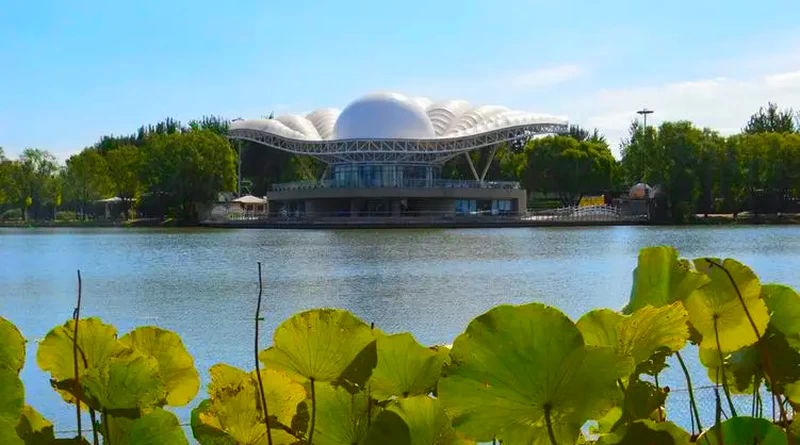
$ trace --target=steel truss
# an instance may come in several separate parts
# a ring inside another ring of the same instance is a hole
[[[238,128],[229,131],[228,139],[247,141],[295,154],[308,155],[329,164],[344,163],[409,163],[440,164],[457,155],[485,147],[546,134],[564,133],[568,128],[567,124],[540,123],[509,127],[472,135],[450,138],[428,139],[409,139],[333,140],[309,141],[289,138],[258,130]]]

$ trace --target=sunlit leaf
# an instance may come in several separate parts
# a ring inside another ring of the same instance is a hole
[[[688,337],[687,315],[680,301],[661,307],[646,306],[635,311],[632,315],[624,316],[605,309],[593,310],[581,317],[577,324],[587,345],[608,346],[614,348],[617,358],[617,366],[620,378],[633,372],[635,367],[648,361],[657,360],[659,353],[662,357],[666,351],[677,351],[684,346]]]
[[[465,445],[475,443],[462,437],[452,428],[451,423],[440,404],[439,400],[426,396],[417,396],[409,398],[400,399],[392,403],[382,412],[376,418],[365,443],[369,445]]]
[[[649,420],[638,420],[628,424],[611,434],[601,437],[597,444],[600,445],[687,445],[690,440],[690,435],[672,422],[656,422]],[[700,444],[702,442],[698,441],[696,443]]]
[[[55,438],[53,425],[30,406],[24,406],[21,417],[16,427],[16,432],[20,439],[27,445],[51,445]]]
[[[788,441],[786,434],[782,429],[765,419],[739,416],[727,420],[720,425],[716,425],[711,428],[699,436],[696,443],[701,444],[717,445],[740,444],[781,445],[786,445]],[[720,429],[723,443],[719,441]]]
[[[756,342],[757,337],[747,312],[761,335],[765,332],[769,319],[767,308],[761,296],[761,286],[757,277],[749,268],[731,259],[724,260],[700,258],[694,261],[695,266],[712,280],[709,283],[691,294],[684,303],[689,314],[689,319],[692,324],[703,337],[700,347],[706,349],[717,349],[717,335],[722,353],[732,352]],[[730,281],[727,272],[714,264],[722,265],[731,274],[736,286]],[[739,292],[748,312],[739,299]]]
[[[585,347],[582,335],[573,322],[558,310],[536,303],[519,306],[498,306],[473,320],[455,341],[451,352],[452,362],[448,375],[439,381],[439,396],[456,429],[469,438],[478,441],[489,441],[496,437],[511,445],[518,443],[549,445],[545,415],[549,411],[557,441],[566,444],[576,441],[582,424],[608,409],[609,393],[616,391],[615,353],[611,347]]]
[[[662,246],[642,249],[639,254],[638,263],[633,275],[633,285],[629,303],[622,312],[629,314],[648,305],[658,307],[671,304],[677,301],[683,301],[694,291],[708,282],[708,278],[694,270],[692,263],[678,257],[678,252],[675,248]]]
[[[375,340],[370,327],[347,311],[331,309],[323,309],[302,312],[285,321],[275,330],[272,347],[262,352],[259,357],[269,368],[280,368],[309,379],[322,382],[330,382],[336,380],[351,380],[356,384],[365,382],[368,375],[363,372],[359,372],[351,378],[343,374],[362,351]],[[373,367],[378,358],[374,356]]]
[[[199,374],[195,368],[193,359],[184,346],[180,338],[176,333],[155,327],[140,327],[122,337],[120,342],[139,351],[143,354],[155,358],[158,364],[158,371],[164,383],[167,394],[166,401],[168,406],[183,406],[190,402],[197,394],[200,384]]]
[[[133,410],[159,406],[164,399],[165,393],[164,384],[158,372],[158,363],[154,358],[145,356],[131,349],[127,349],[120,352],[115,356],[107,358],[99,368],[91,368],[85,373],[80,382],[87,397],[86,401],[97,410]]]
[[[793,348],[800,349],[800,294],[790,287],[781,285],[771,284],[762,285],[761,293],[764,300],[770,313],[770,325],[782,333]]]
[[[24,365],[25,357],[25,339],[15,325],[0,316],[0,366],[4,365],[13,371],[19,373]]]
[[[4,445],[26,445],[20,437],[16,434],[14,423],[10,422],[5,417],[0,416],[0,442]]]
[[[0,365],[0,419],[5,420],[13,431],[23,411],[24,403],[24,386],[16,371],[4,365]]]
[[[411,334],[405,333],[379,337],[377,341],[377,364],[369,382],[372,395],[379,400],[387,399],[393,396],[404,397],[411,395],[427,394],[432,391],[441,373],[441,369],[444,361],[447,356],[417,343]]]
[[[138,419],[133,422],[130,428],[128,436],[128,445],[180,445],[189,443],[181,426],[177,418],[173,413],[156,407],[154,410]]]
[[[208,394],[212,397],[216,396],[227,389],[232,388],[236,388],[242,384],[244,380],[248,379],[249,377],[248,373],[240,369],[223,363],[219,363],[212,366],[209,370],[211,380],[208,386]]]
[[[313,438],[314,444],[325,445],[343,445],[358,444],[365,438],[368,431],[370,410],[368,397],[365,392],[353,394],[343,388],[339,388],[323,383],[315,385],[316,400],[317,404],[315,430]]]
[[[197,407],[192,410],[191,415],[191,425],[193,436],[201,445],[237,445],[237,442],[229,435],[223,431],[205,423],[201,419],[201,415],[207,415],[211,407],[211,400],[207,399],[201,402]]]

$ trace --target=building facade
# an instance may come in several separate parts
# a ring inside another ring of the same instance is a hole
[[[512,110],[498,106],[472,106],[464,101],[433,102],[392,93],[380,93],[366,96],[353,102],[341,111],[334,109],[321,109],[305,115],[283,115],[273,119],[241,120],[232,123],[228,137],[235,141],[247,141],[266,148],[311,156],[325,163],[326,169],[318,180],[274,184],[267,195],[272,216],[299,216],[315,218],[357,216],[428,217],[452,217],[462,215],[519,215],[526,211],[526,193],[517,182],[486,181],[490,161],[501,145],[512,141],[566,131],[567,118]],[[475,179],[467,181],[442,179],[442,164],[457,156],[465,156]],[[474,165],[469,152],[488,147],[491,155],[485,166]]]

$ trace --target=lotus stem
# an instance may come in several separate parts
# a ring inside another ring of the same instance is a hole
[[[313,445],[313,437],[315,426],[316,410],[315,387],[315,381],[312,377],[310,380],[311,394],[312,410],[308,444]]]
[[[718,328],[717,329],[718,319],[716,315],[714,317],[714,329],[717,348],[720,364],[719,368],[717,368],[718,378],[717,380],[719,381],[719,376],[721,373],[722,386],[728,403],[730,408],[732,417],[738,417],[737,413],[733,404],[727,382],[727,379],[724,367],[724,357],[722,353],[720,344]]]
[[[105,432],[104,435],[104,443],[113,444],[110,434],[109,424],[107,410],[103,409],[102,413],[103,417],[103,423]]]
[[[544,407],[546,424],[549,437],[551,445],[558,445],[555,436],[550,415],[552,407],[549,402],[544,405]]]
[[[258,262],[258,269],[259,289],[255,318],[254,358],[256,373],[261,401],[264,413],[264,421],[269,445],[273,444],[271,435],[271,431],[269,423],[269,416],[260,369],[258,354],[259,354],[259,327],[260,313],[263,291],[263,285],[261,267],[261,262]]]
[[[695,399],[690,375],[686,366],[678,350],[675,353],[681,367],[683,371],[687,384],[691,407],[693,411],[695,416],[698,429],[699,432],[702,432],[703,428],[700,420],[699,411]]]
[[[93,438],[93,444],[95,445],[99,445],[99,440],[98,433],[96,425],[97,425],[96,420],[96,413],[94,409],[90,408],[89,410],[90,418],[92,426]]]
[[[82,281],[80,271],[79,269],[77,272],[78,285],[77,296],[77,303],[73,313],[73,319],[75,323],[73,335],[73,345],[74,395],[76,399],[76,416],[79,442],[82,437],[81,401],[80,396],[79,369],[78,362],[78,328],[79,324],[82,290]]]

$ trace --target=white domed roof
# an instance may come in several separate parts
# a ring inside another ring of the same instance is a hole
[[[436,133],[430,119],[422,105],[426,103],[417,98],[410,98],[400,94],[392,93],[378,93],[365,96],[353,102],[343,110],[336,121],[334,128],[335,139],[431,139],[436,137]]]

